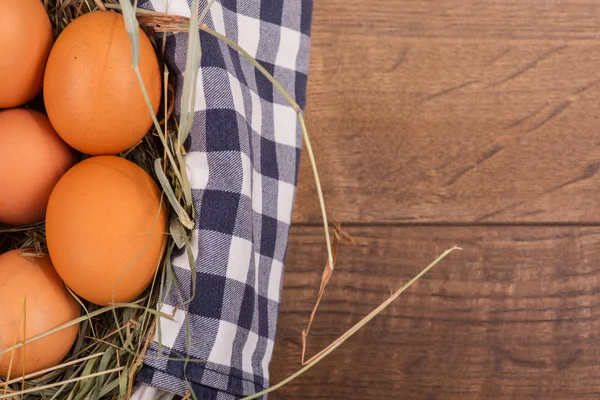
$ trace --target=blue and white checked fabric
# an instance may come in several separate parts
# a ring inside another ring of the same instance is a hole
[[[282,284],[282,277],[301,150],[301,132],[295,112],[267,79],[237,52],[208,34],[200,33],[203,56],[198,78],[196,109],[192,131],[186,144],[186,166],[193,190],[196,224],[190,241],[195,259],[197,288],[194,299],[184,307],[176,287],[171,287],[159,310],[175,318],[159,320],[163,349],[160,355],[156,336],[149,348],[144,366],[136,379],[143,385],[184,395],[190,387],[198,399],[235,399],[268,388],[270,358],[273,350]],[[216,0],[204,21],[211,28],[237,42],[263,65],[295,98],[302,108],[305,104],[312,8],[312,0]],[[167,34],[166,43],[166,62],[176,79],[176,115],[179,111],[187,49],[187,33]],[[185,250],[171,257],[176,280],[184,300],[191,298],[191,271]],[[140,2],[142,7],[189,17],[191,0],[148,0]],[[163,392],[141,386],[136,393],[137,398],[148,398],[148,390],[155,399]],[[191,348],[187,342],[187,329],[191,335]],[[181,359],[186,357],[193,361],[186,364]]]

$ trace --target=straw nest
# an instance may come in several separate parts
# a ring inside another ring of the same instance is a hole
[[[136,373],[141,366],[145,351],[153,334],[157,315],[156,306],[164,282],[172,278],[169,256],[176,245],[180,247],[186,242],[192,224],[193,206],[186,192],[189,188],[185,174],[182,170],[184,151],[181,145],[179,123],[172,115],[174,94],[168,80],[168,72],[165,68],[165,92],[161,109],[156,117],[154,128],[136,147],[120,155],[136,163],[152,175],[163,190],[165,202],[169,202],[173,218],[164,261],[149,289],[132,303],[115,306],[102,307],[80,300],[83,306],[82,317],[68,324],[80,323],[79,335],[72,349],[62,363],[56,367],[20,378],[0,381],[0,399],[91,399],[126,399],[130,397]],[[46,251],[44,223],[19,227],[0,226],[0,253],[13,249],[21,249],[22,254],[34,257]],[[85,13],[108,8],[120,8],[117,1],[104,4],[99,1],[85,0],[44,0],[44,4],[52,21],[55,37],[74,19]],[[43,111],[43,101],[40,95],[26,106]],[[67,324],[28,340],[29,342],[66,327]],[[163,60],[161,49],[156,49],[159,61]],[[0,349],[0,353],[10,353],[11,349]],[[133,15],[131,8],[125,17]],[[155,35],[148,31],[150,39]],[[12,348],[23,346],[22,342]],[[135,50],[135,39],[131,40]]]

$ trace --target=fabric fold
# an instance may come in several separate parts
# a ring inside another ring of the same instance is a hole
[[[190,244],[195,260],[194,269],[190,266],[185,249],[174,252],[171,260],[175,276],[171,287],[162,290],[167,294],[159,303],[159,311],[173,316],[172,320],[160,318],[160,346],[157,332],[148,349],[143,367],[137,378],[140,384],[183,395],[191,389],[198,399],[235,399],[266,389],[269,384],[269,365],[273,350],[281,293],[283,271],[302,144],[301,132],[295,112],[267,79],[240,54],[209,34],[201,31],[202,59],[196,90],[196,109],[191,133],[185,144],[187,172],[192,186],[196,221]],[[304,108],[305,103],[313,0],[216,0],[204,21],[208,26],[238,43],[264,66]],[[175,114],[179,115],[187,48],[187,33],[171,33],[166,36],[166,61],[175,84]],[[139,5],[160,12],[190,16],[190,6],[186,0],[150,0]],[[192,273],[195,277],[196,289],[192,298]],[[156,34],[160,49],[163,34]],[[150,395],[156,398],[165,392],[157,392]],[[201,1],[201,10],[207,1]]]

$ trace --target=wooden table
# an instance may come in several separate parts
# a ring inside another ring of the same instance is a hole
[[[315,3],[307,114],[331,219],[344,225],[358,245],[341,247],[337,268],[315,321],[309,344],[310,355],[329,344],[448,247],[458,244],[463,247],[408,291],[384,313],[309,372],[270,397],[282,399],[600,399],[600,81],[600,3],[596,0],[383,0],[376,3],[357,0],[319,0]],[[284,282],[283,301],[271,371],[273,384],[296,371],[300,366],[301,334],[314,304],[326,255],[318,205],[308,162],[304,156]]]

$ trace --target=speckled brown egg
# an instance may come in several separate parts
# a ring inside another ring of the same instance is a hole
[[[74,166],[61,178],[51,195],[46,215],[46,236],[50,255],[58,273],[68,286],[80,296],[96,304],[105,305],[115,302],[128,302],[138,296],[152,281],[162,256],[167,223],[166,206],[161,200],[160,192],[152,179],[143,169],[131,162],[115,156],[99,156],[87,159]]]
[[[0,109],[16,107],[25,103],[30,100],[41,90],[45,65],[53,42],[53,34],[51,24],[41,0],[0,0]]]
[[[2,310],[0,314],[0,351],[13,347],[15,341],[20,342],[51,330],[80,316],[80,305],[68,291],[54,269],[48,256],[40,257],[21,256],[17,249],[0,255],[0,306]],[[27,344],[24,370],[26,374],[55,366],[65,357],[75,341],[78,331],[78,323]],[[23,376],[23,347],[15,349],[10,370],[10,378]],[[8,377],[11,358],[11,351],[0,356],[0,377]],[[23,319],[22,315],[24,300],[26,299],[26,334],[23,338]]]
[[[86,14],[71,22],[59,36],[49,56],[44,78],[44,101],[49,118],[59,135],[70,145],[81,152],[93,155],[114,154],[124,151],[136,145],[152,126],[151,114],[144,99],[141,87],[132,66],[131,46],[122,15],[108,11],[99,11]],[[161,95],[161,75],[158,61],[151,42],[140,28],[140,53],[139,70],[154,111],[158,111]]]
[[[0,223],[16,225],[23,225],[43,221],[49,197],[55,185],[61,177],[76,161],[74,150],[67,145],[56,133],[45,115],[37,111],[22,109],[8,109],[0,112]]]

